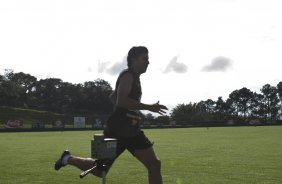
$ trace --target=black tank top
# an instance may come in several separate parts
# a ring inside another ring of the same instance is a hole
[[[140,80],[139,76],[136,75],[133,71],[129,69],[126,69],[122,71],[119,76],[116,83],[115,89],[115,93],[117,93],[117,91],[121,78],[124,74],[129,73],[132,75],[134,80],[133,81],[131,90],[128,97],[137,101],[140,102],[141,100],[142,93]]]
[[[140,117],[140,113],[139,111],[127,109],[122,107],[118,107],[116,106],[113,113],[109,118],[107,122],[107,125],[105,129],[104,134],[111,132],[113,135],[125,137],[129,137],[136,136],[140,131],[140,124],[138,123],[133,125],[132,122],[133,120],[130,118],[128,118],[128,114],[135,116]],[[124,74],[128,73],[132,74],[132,75],[134,79],[132,85],[131,90],[128,96],[130,98],[139,102],[140,102],[142,94],[142,93],[139,76],[129,69],[125,69],[127,70],[122,71],[119,76],[117,80],[114,92],[116,96],[118,88],[121,78]]]
[[[119,84],[121,79],[124,74],[129,73],[133,76],[133,81],[130,93],[129,93],[128,97],[139,102],[141,101],[142,92],[141,87],[140,79],[138,75],[136,75],[133,71],[129,69],[126,69],[122,71],[119,76],[116,83],[115,90],[116,96]],[[138,115],[141,113],[137,110],[132,110],[121,107],[117,107],[117,105],[114,109],[115,113],[122,115],[122,114],[124,115],[129,112],[131,114]]]

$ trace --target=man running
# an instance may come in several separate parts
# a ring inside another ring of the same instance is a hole
[[[109,170],[115,159],[127,149],[138,160],[147,168],[149,184],[162,184],[161,166],[161,162],[157,157],[154,151],[152,142],[148,139],[140,128],[140,115],[139,110],[146,110],[162,114],[167,110],[166,106],[162,105],[158,102],[154,104],[145,104],[140,102],[142,94],[140,79],[140,75],[146,72],[149,63],[148,48],[141,46],[137,47],[133,47],[128,51],[127,61],[128,69],[121,72],[117,80],[114,92],[111,94],[110,98],[114,105],[114,111],[107,121],[107,126],[104,131],[105,138],[117,138],[117,157],[107,163],[107,171]],[[77,157],[73,155],[67,150],[65,150],[55,164],[55,169],[58,170],[62,167],[68,165],[72,165],[84,171],[96,165],[96,160],[89,158]],[[94,169],[91,173],[97,176],[102,177],[102,172],[98,169]]]

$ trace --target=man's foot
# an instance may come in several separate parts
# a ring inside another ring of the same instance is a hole
[[[71,153],[67,150],[65,150],[62,154],[60,158],[55,162],[54,168],[55,170],[59,170],[60,168],[65,166],[66,164],[67,166],[66,159],[67,157],[68,159],[71,155]]]

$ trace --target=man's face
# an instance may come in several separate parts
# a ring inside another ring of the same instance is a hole
[[[134,64],[135,62],[136,68],[141,73],[145,73],[149,64],[149,57],[147,53],[143,53],[142,55],[141,53],[137,59],[135,59]]]

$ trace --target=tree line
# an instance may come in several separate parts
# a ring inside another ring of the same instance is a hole
[[[112,93],[113,89],[108,82],[102,79],[98,79],[77,84],[73,84],[68,82],[64,82],[60,79],[56,78],[38,79],[32,75],[21,72],[16,73],[12,70],[5,69],[4,75],[0,75],[0,106],[18,107],[27,108],[50,111],[59,113],[74,114],[94,114],[92,113],[109,114],[112,110],[112,105],[108,97]],[[170,116],[163,116],[155,117],[151,114],[143,115],[145,121],[155,124],[167,124],[173,119],[177,124],[201,126],[213,122],[225,122],[232,120],[240,122],[244,122],[253,119],[258,119],[265,122],[279,120],[282,118],[282,82],[279,82],[276,87],[266,83],[260,90],[260,93],[254,92],[245,87],[241,89],[232,91],[225,101],[221,96],[215,101],[210,99],[196,103],[180,104],[173,108]]]
[[[112,110],[112,105],[108,97],[113,90],[107,81],[100,79],[77,84],[73,84],[68,82],[64,82],[60,79],[56,78],[38,79],[32,75],[21,72],[15,74],[13,70],[9,70],[5,69],[4,75],[0,75],[0,106],[19,107],[50,111],[60,113],[67,113],[71,114],[80,113],[110,113]]]
[[[282,82],[278,82],[277,86],[271,86],[270,84],[266,84],[260,89],[260,93],[253,92],[249,89],[245,87],[238,90],[235,90],[229,94],[229,96],[225,101],[221,96],[215,101],[210,99],[196,103],[182,104],[177,105],[172,111],[171,117],[179,123],[184,124],[197,125],[208,126],[208,124],[225,124],[232,119],[232,124],[240,124],[244,125],[252,120],[257,120],[263,123],[274,123],[282,118]]]

